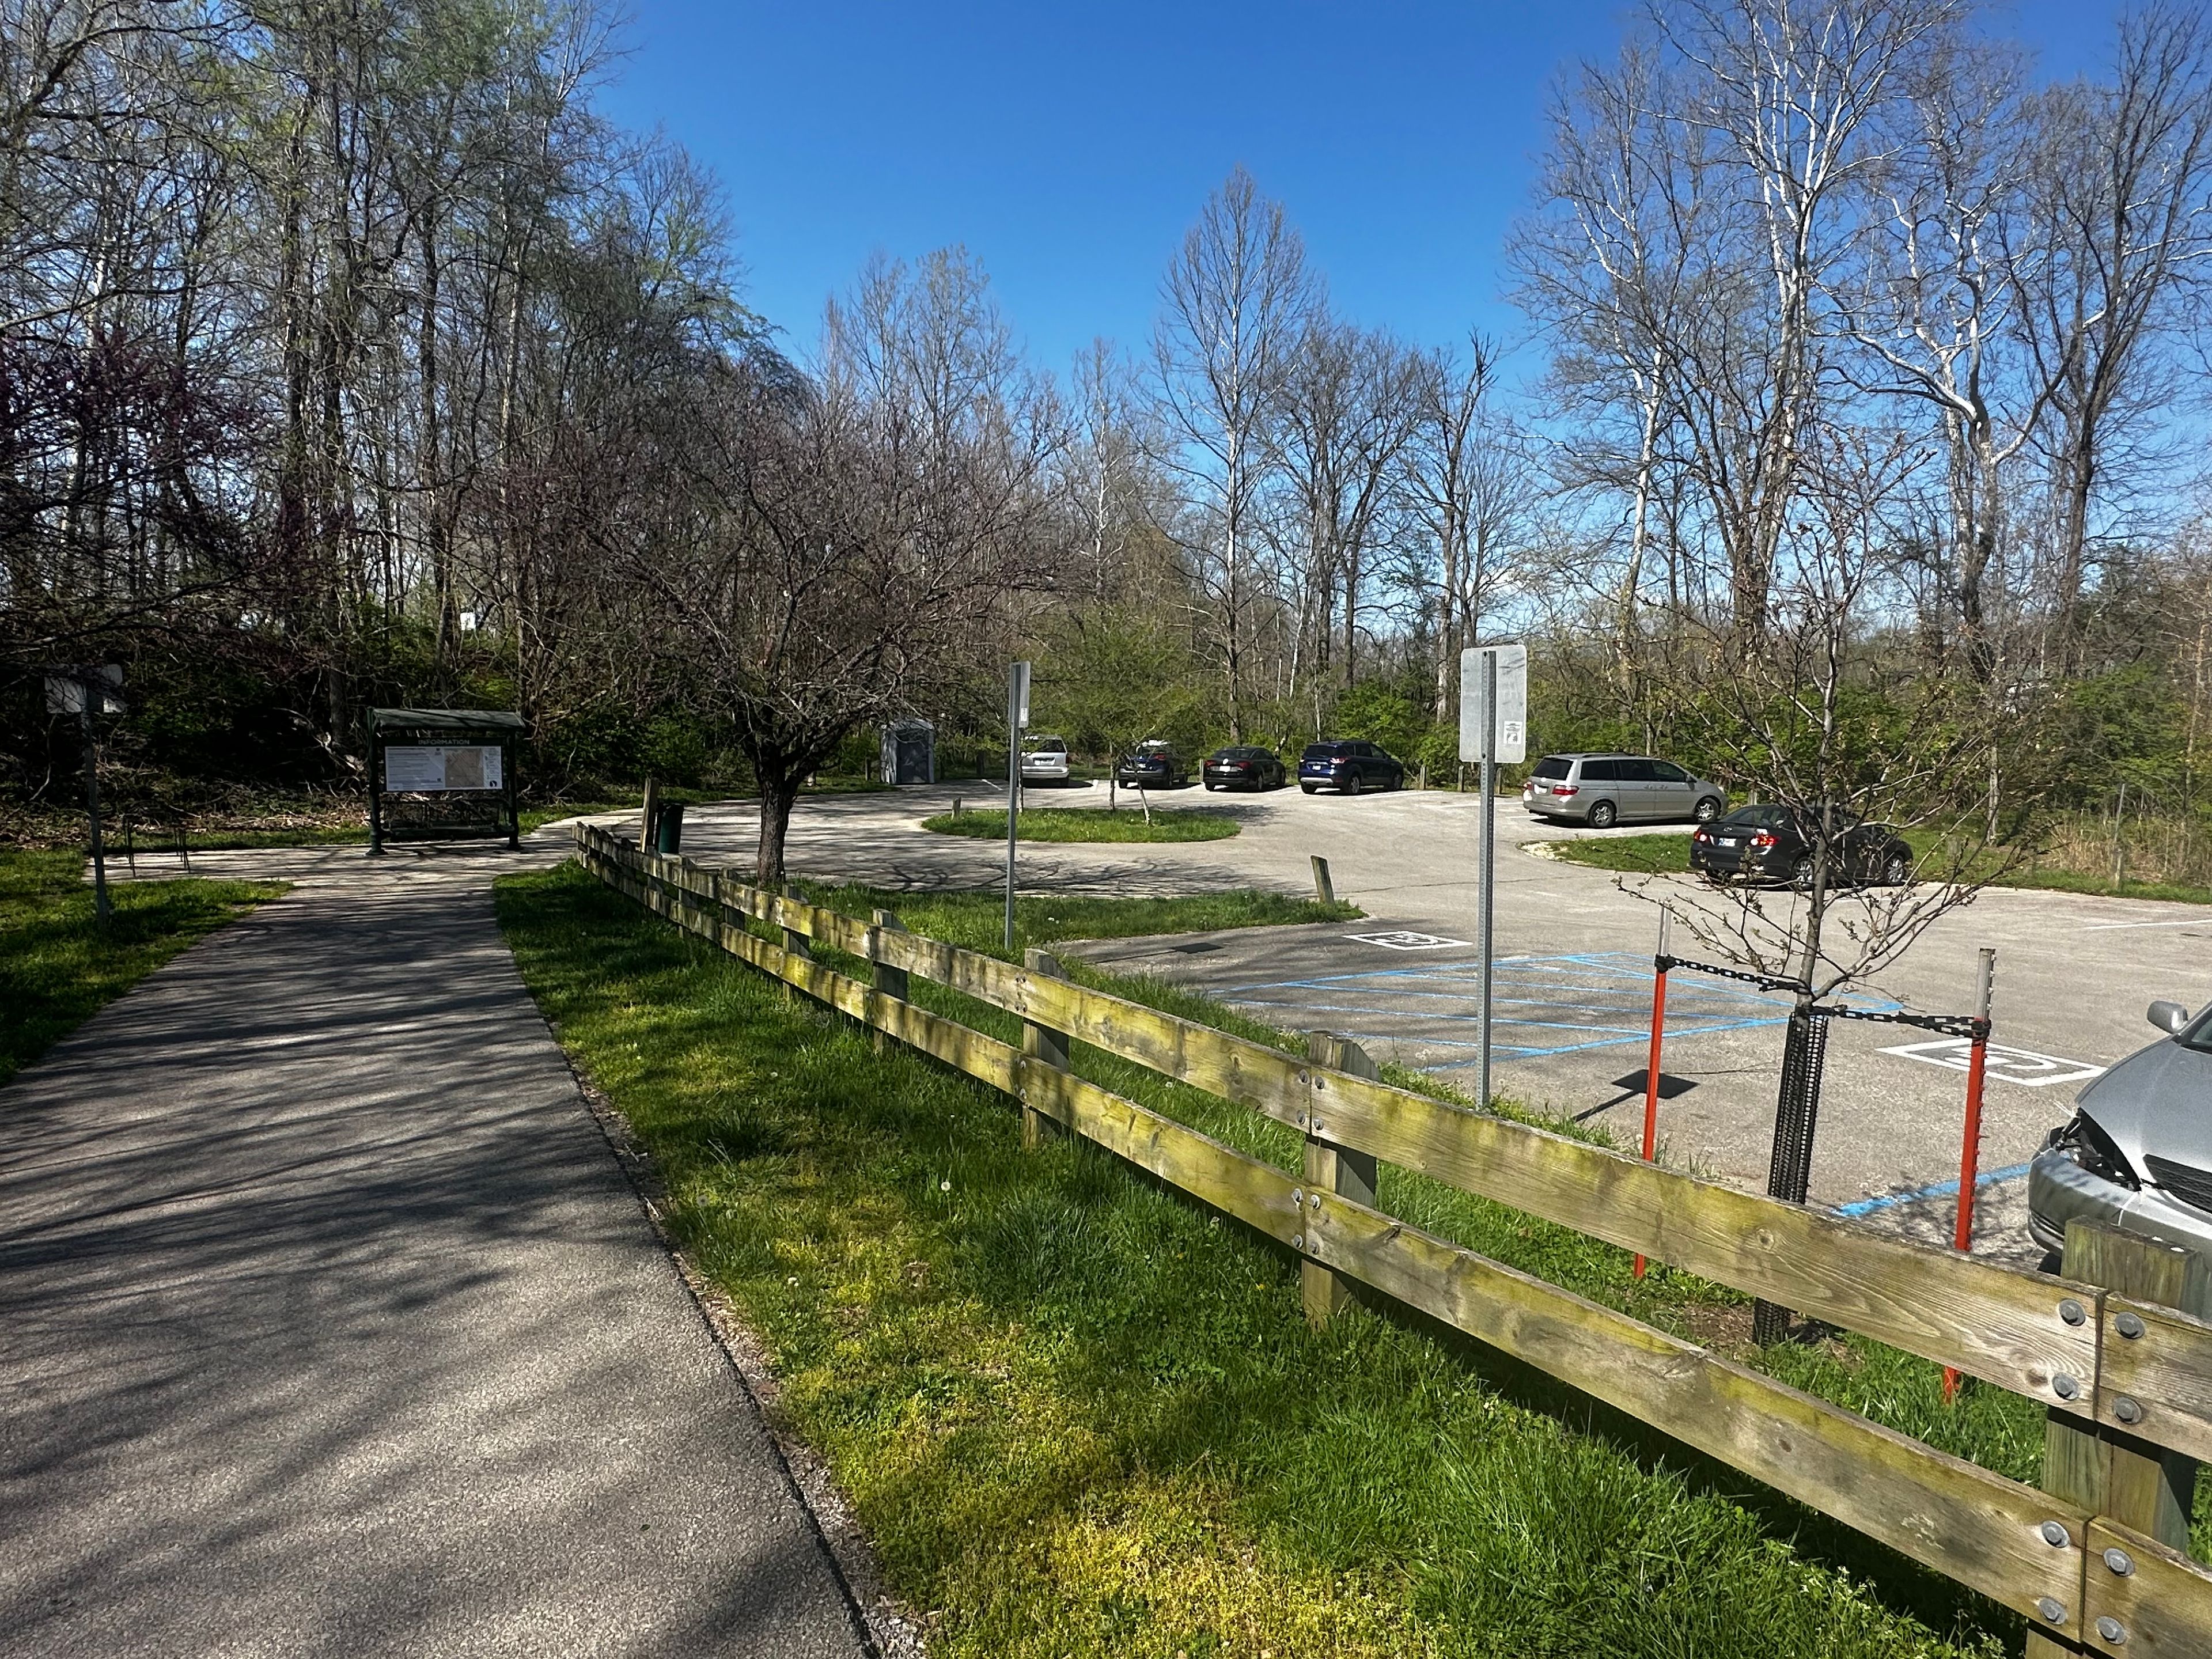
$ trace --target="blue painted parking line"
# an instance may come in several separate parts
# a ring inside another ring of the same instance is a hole
[[[1529,1058],[1646,1042],[1652,973],[1648,957],[1625,951],[1499,959],[1494,967],[1492,1049],[1509,1058]],[[1359,1041],[1414,1042],[1433,1048],[1474,1048],[1480,963],[1462,958],[1232,986],[1220,994],[1248,1007],[1322,1014],[1384,1017],[1404,1022],[1398,1030],[1344,1032]],[[1685,976],[1675,980],[1669,1004],[1668,1036],[1673,1037],[1784,1025],[1788,1006],[1755,991]],[[1861,996],[1850,1000],[1872,1011],[1893,1011],[1898,1005]],[[1446,1060],[1437,1070],[1478,1063]]]
[[[1956,1195],[1960,1183],[1954,1178],[1900,1192],[1859,1200],[1838,1207],[1834,1212],[1844,1217],[1859,1217],[1890,1207],[1921,1200]],[[2030,1172],[2031,1164],[2021,1164],[1978,1176],[1976,1189],[1999,1182],[2015,1179]]]

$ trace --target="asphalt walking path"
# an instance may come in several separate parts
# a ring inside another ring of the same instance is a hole
[[[745,1389],[665,1254],[520,981],[492,917],[489,874],[532,858],[368,861],[355,856],[180,956],[0,1091],[0,1656],[855,1655],[867,1651],[842,1581]]]

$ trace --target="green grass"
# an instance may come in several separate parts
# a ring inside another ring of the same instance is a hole
[[[1681,835],[1647,834],[1548,842],[1555,858],[1566,862],[1635,874],[1686,872],[1688,866],[1688,841]],[[1994,875],[1990,884],[1996,886],[2197,903],[2212,903],[2212,889],[2174,884],[2128,880],[2116,890],[2106,878],[2061,870],[2017,868]]]
[[[2017,1622],[1541,1378],[1450,1334],[1357,1311],[1316,1334],[1300,1317],[1295,1267],[1283,1253],[1073,1139],[1024,1154],[1008,1102],[913,1053],[873,1054],[866,1033],[651,917],[573,867],[501,882],[499,912],[526,978],[568,1047],[656,1155],[675,1231],[769,1349],[791,1425],[827,1458],[908,1604],[929,1611],[932,1652],[957,1656],[1384,1655],[1794,1656],[1996,1655]],[[1384,1206],[1575,1289],[1673,1325],[1734,1314],[1741,1299],[1662,1269],[1638,1283],[1620,1251],[1388,1168]],[[1297,1167],[1295,1132],[1078,1044],[1076,1069],[1285,1167]],[[1806,1381],[1893,1395],[1913,1410],[1936,1398],[1931,1366],[1805,1350]],[[896,896],[908,925],[994,945],[990,895]],[[1102,900],[1024,902],[1024,940],[1120,932]],[[1182,992],[1119,981],[1113,987],[1267,1040],[1277,1035]],[[1012,1018],[917,982],[918,997],[1006,1036]],[[892,896],[845,888],[818,896],[854,909]]]
[[[1238,835],[1241,826],[1232,816],[1203,810],[1155,808],[1148,817],[1139,809],[1052,808],[1021,811],[1017,831],[1022,841],[1063,842],[1189,842],[1222,839]],[[1005,809],[981,809],[936,815],[922,820],[923,829],[939,834],[1003,841],[1007,831]]]
[[[1069,939],[1098,939],[1261,926],[1302,924],[1356,920],[1365,913],[1344,902],[1329,903],[1249,889],[1182,897],[1111,898],[1067,895],[1017,896],[1015,947],[1011,953],[1003,947],[1004,893],[975,890],[905,890],[807,882],[800,884],[810,902],[864,919],[875,908],[890,909],[909,930],[981,952],[1018,961],[1024,949]]]
[[[1547,842],[1551,856],[1562,861],[1633,873],[1678,873],[1688,871],[1688,839],[1680,835],[1649,834]]]
[[[0,852],[0,1085],[111,1000],[200,937],[284,890],[278,884],[194,879],[111,884],[112,919],[104,933],[95,921],[94,892],[83,878],[85,858],[75,853]]]

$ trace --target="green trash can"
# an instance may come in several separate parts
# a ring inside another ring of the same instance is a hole
[[[654,850],[661,854],[679,855],[684,809],[683,802],[660,804],[655,812]]]

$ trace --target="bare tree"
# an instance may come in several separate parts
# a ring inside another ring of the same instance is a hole
[[[1279,204],[1261,197],[1251,176],[1240,166],[1207,201],[1165,276],[1153,353],[1154,382],[1165,443],[1161,460],[1188,489],[1196,507],[1189,526],[1175,532],[1188,550],[1212,611],[1212,644],[1224,674],[1231,738],[1242,740],[1249,693],[1246,635],[1258,596],[1251,567],[1260,490],[1267,468],[1267,431],[1302,321],[1311,307],[1313,289],[1301,240]]]
[[[1418,416],[1421,362],[1389,337],[1316,315],[1303,329],[1282,380],[1270,437],[1291,511],[1286,514],[1315,638],[1314,673],[1326,677],[1331,666],[1331,639],[1338,596],[1342,605],[1341,677],[1347,684],[1357,678],[1360,606],[1370,566],[1391,527],[1393,497],[1403,475],[1399,464]]]
[[[1437,557],[1432,622],[1437,652],[1433,718],[1444,722],[1455,705],[1457,666],[1462,648],[1480,637],[1484,619],[1502,586],[1512,578],[1527,544],[1528,514],[1537,499],[1540,472],[1526,446],[1495,409],[1497,345],[1476,331],[1463,361],[1439,351],[1424,360],[1419,386],[1418,416],[1404,455],[1407,493]]]
[[[2024,337],[2048,391],[2053,421],[2047,441],[2052,495],[2051,598],[2063,653],[2069,654],[2090,552],[2092,509],[2114,492],[2125,446],[2168,393],[2170,362],[2161,352],[2188,287],[2201,286],[2212,265],[2212,33],[2201,9],[2155,3],[2123,21],[2112,81],[2055,88],[2039,100],[2027,210],[2008,264]]]

